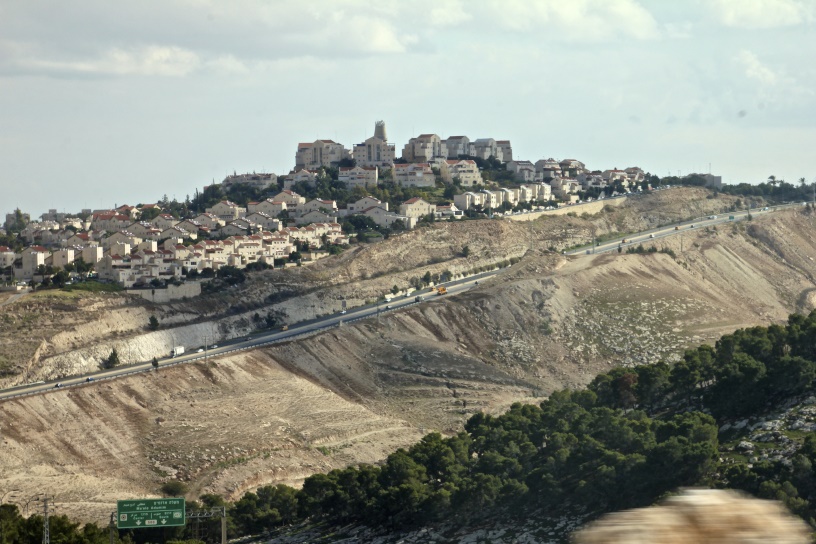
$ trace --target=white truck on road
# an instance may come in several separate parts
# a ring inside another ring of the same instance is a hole
[[[177,346],[172,349],[170,354],[173,359],[177,356],[184,354],[185,350],[183,346]]]

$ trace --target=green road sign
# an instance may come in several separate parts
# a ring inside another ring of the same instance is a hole
[[[185,526],[185,498],[173,498],[171,499],[151,499],[123,500],[117,501],[117,525],[119,529],[167,527],[172,526]]]

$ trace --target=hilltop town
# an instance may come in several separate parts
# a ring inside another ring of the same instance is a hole
[[[269,173],[233,174],[196,192],[195,198],[181,203],[164,199],[158,202],[62,214],[53,209],[36,220],[19,210],[7,215],[0,237],[0,278],[8,289],[17,290],[37,286],[60,286],[92,277],[128,288],[180,287],[184,281],[233,274],[235,270],[302,265],[339,252],[352,243],[369,242],[434,221],[491,218],[526,210],[545,210],[652,188],[659,180],[638,168],[590,170],[580,160],[547,158],[534,162],[515,158],[510,141],[482,138],[471,141],[467,136],[452,136],[442,140],[437,134],[422,134],[407,141],[398,159],[395,144],[389,142],[384,122],[378,121],[373,136],[349,149],[339,143],[324,139],[298,144],[293,169],[284,177]],[[195,281],[179,292],[185,296],[199,294],[200,285]],[[718,187],[720,179],[709,175],[705,183]]]

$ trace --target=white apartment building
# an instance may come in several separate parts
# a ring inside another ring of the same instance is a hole
[[[319,139],[310,143],[299,143],[297,148],[295,163],[296,161],[295,169],[301,169],[316,170],[322,167],[330,167],[337,166],[342,160],[351,158],[351,152],[342,145],[332,140]]]
[[[506,165],[507,170],[513,172],[516,179],[522,182],[532,182],[536,180],[536,170],[534,165],[529,161],[508,161]]]
[[[457,179],[463,187],[469,187],[484,183],[481,174],[474,160],[464,160],[448,159],[440,163],[440,173],[442,178],[445,182],[452,183]]]
[[[512,146],[509,140],[497,140],[496,143],[498,147],[501,151],[502,157],[501,161],[508,162],[513,160]]]
[[[484,207],[485,199],[484,193],[478,192],[479,193],[469,191],[458,195],[454,195],[454,203],[459,210],[468,210],[478,206]]]
[[[504,162],[503,153],[502,148],[498,146],[496,140],[489,138],[482,138],[473,142],[471,147],[473,155],[487,161],[491,156],[500,161]]]
[[[14,252],[10,247],[6,246],[0,246],[0,273],[2,273],[5,268],[9,267],[13,267],[16,256]]]
[[[353,156],[357,166],[361,166],[368,167],[373,166],[390,168],[394,161],[395,157],[395,146],[388,144],[384,123],[381,121],[375,124],[375,135],[362,143],[354,145]]]
[[[423,163],[428,162],[435,158],[447,158],[447,148],[443,140],[437,134],[422,134],[417,137],[411,138],[402,150],[402,158],[408,162],[417,163]]]
[[[432,187],[435,185],[435,176],[431,167],[428,163],[410,163],[408,164],[394,164],[392,168],[392,176],[395,182],[401,186]]]
[[[404,202],[400,205],[400,215],[411,217],[419,218],[436,212],[436,205],[431,204],[423,199],[418,197],[414,197]]]
[[[338,181],[345,182],[348,188],[376,186],[378,182],[378,167],[374,166],[365,167],[361,166],[356,166],[352,167],[339,167]]]
[[[447,150],[447,158],[452,159],[458,159],[460,155],[472,155],[471,144],[470,139],[466,136],[452,136],[443,141],[443,142]]]

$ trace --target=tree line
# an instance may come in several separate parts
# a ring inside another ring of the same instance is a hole
[[[538,405],[515,404],[503,415],[474,414],[459,433],[448,437],[432,432],[409,448],[396,450],[380,465],[365,464],[308,476],[300,490],[284,485],[264,486],[231,504],[212,494],[200,498],[205,506],[227,506],[230,537],[263,533],[292,523],[311,522],[332,526],[353,523],[392,529],[408,529],[445,519],[464,524],[500,516],[525,516],[538,511],[556,515],[580,512],[598,515],[604,512],[648,505],[677,487],[695,485],[738,488],[762,497],[782,500],[794,512],[816,527],[816,433],[804,432],[791,460],[750,461],[737,455],[727,462],[728,452],[720,450],[718,427],[727,421],[760,415],[782,402],[812,393],[816,375],[816,310],[809,315],[791,315],[785,324],[741,329],[719,339],[714,346],[703,345],[686,351],[679,362],[614,369],[598,376],[585,389],[556,391]],[[99,543],[93,528],[86,527],[64,542]],[[0,511],[0,523],[24,523],[11,515],[13,506]],[[138,532],[129,537],[135,542],[149,542]],[[22,538],[13,542],[36,542]]]

